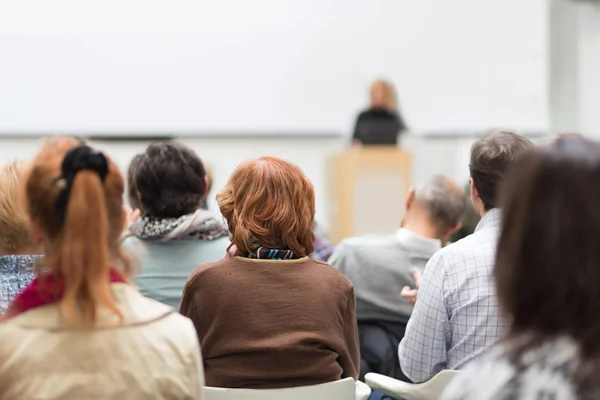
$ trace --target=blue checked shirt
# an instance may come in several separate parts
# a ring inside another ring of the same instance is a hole
[[[402,371],[414,382],[425,382],[443,369],[460,369],[500,339],[508,326],[501,320],[492,273],[500,227],[500,210],[492,209],[484,215],[473,234],[440,250],[431,258],[426,267],[414,310],[407,326],[406,333],[399,347],[399,358]]]

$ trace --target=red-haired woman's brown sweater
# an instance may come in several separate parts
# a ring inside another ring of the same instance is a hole
[[[278,388],[318,384],[346,377],[358,378],[360,360],[355,309],[355,299],[352,285],[340,272],[330,265],[305,258],[294,260],[259,260],[237,257],[201,265],[189,278],[184,291],[180,312],[192,320],[199,335],[204,361],[207,386],[234,388]]]

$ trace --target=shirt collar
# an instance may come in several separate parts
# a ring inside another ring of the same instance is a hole
[[[441,241],[437,239],[428,238],[418,235],[412,231],[406,228],[399,228],[396,234],[396,237],[399,242],[406,245],[409,248],[423,253],[426,255],[431,256],[436,252],[441,249]]]
[[[490,228],[499,228],[501,223],[501,213],[499,208],[493,208],[485,213],[479,222],[476,228],[475,227],[475,232],[483,229]]]

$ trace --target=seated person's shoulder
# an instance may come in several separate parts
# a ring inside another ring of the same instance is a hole
[[[311,259],[307,263],[313,268],[315,273],[319,280],[329,285],[335,285],[349,290],[353,287],[352,283],[345,277],[345,275],[336,268],[329,264],[321,261]]]
[[[340,251],[353,252],[357,252],[374,250],[378,247],[386,247],[396,243],[395,236],[393,235],[382,236],[368,235],[360,236],[348,238],[343,240],[338,246]]]
[[[224,258],[220,260],[215,262],[210,262],[204,263],[197,267],[187,279],[186,286],[190,286],[192,285],[204,276],[215,272],[219,274],[219,267],[226,267],[232,263],[233,259],[229,258]]]

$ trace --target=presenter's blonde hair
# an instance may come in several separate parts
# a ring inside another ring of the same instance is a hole
[[[385,99],[385,108],[389,111],[393,112],[397,110],[397,99],[395,87],[388,81],[383,79],[380,79],[373,82],[370,87],[370,91],[371,93],[376,90],[380,89],[384,93]]]

